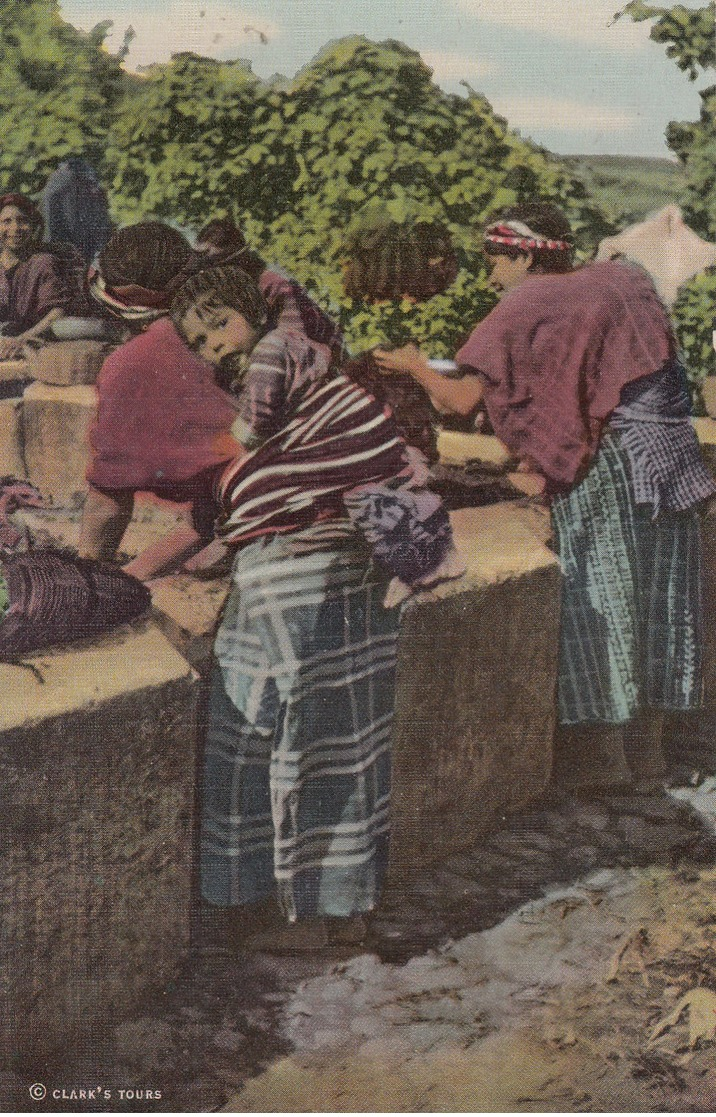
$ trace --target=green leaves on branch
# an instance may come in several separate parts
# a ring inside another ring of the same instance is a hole
[[[689,9],[680,4],[672,7],[655,6],[642,0],[631,0],[615,17],[629,16],[635,23],[651,19],[657,20],[650,31],[650,38],[665,45],[668,57],[673,58],[681,69],[688,73],[691,80],[695,80],[701,71],[716,66],[716,5],[713,1],[698,9]]]
[[[712,337],[716,315],[716,269],[712,269],[697,276],[682,287],[673,311],[677,335],[683,354],[695,407],[697,414],[704,414],[701,386],[706,375],[716,375],[716,353],[713,348]]]

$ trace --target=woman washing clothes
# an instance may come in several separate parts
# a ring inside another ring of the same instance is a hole
[[[553,205],[538,202],[508,209],[484,231],[484,248],[501,301],[475,330],[455,358],[464,376],[452,381],[434,372],[414,345],[377,355],[384,372],[408,372],[441,406],[466,415],[483,401],[498,437],[518,456],[529,461],[545,480],[556,550],[562,565],[563,579],[558,688],[557,778],[576,787],[652,781],[662,775],[661,723],[664,712],[691,710],[701,702],[701,556],[699,507],[716,489],[704,465],[690,421],[688,395],[668,316],[647,274],[619,260],[572,267],[572,236],[566,217]]]
[[[106,359],[97,381],[98,415],[91,433],[92,455],[87,477],[90,486],[82,517],[79,551],[82,557],[113,561],[133,512],[135,493],[146,492],[183,505],[181,526],[147,549],[125,568],[143,581],[195,551],[212,538],[216,509],[213,493],[214,478],[241,449],[229,432],[237,413],[230,397],[215,382],[211,367],[188,351],[168,315],[171,292],[191,256],[191,247],[181,234],[161,222],[145,222],[116,232],[99,256],[99,271],[90,287],[95,298],[132,336]]]
[[[458,574],[447,515],[441,507],[422,518],[409,452],[386,411],[371,396],[333,368],[330,348],[289,329],[270,329],[269,309],[257,286],[241,269],[219,267],[198,273],[176,294],[171,313],[180,333],[199,356],[235,371],[240,379],[239,413],[251,450],[227,468],[219,487],[223,507],[218,536],[235,551],[231,588],[217,635],[202,788],[201,887],[205,902],[234,916],[276,899],[287,925],[253,935],[247,946],[266,951],[318,950],[332,943],[360,942],[366,932],[365,916],[376,906],[387,861],[390,791],[390,757],[398,611],[384,605],[390,575],[411,587]],[[383,570],[371,563],[371,550],[385,560]]]
[[[347,238],[344,244],[343,284],[347,295],[366,304],[422,303],[443,292],[454,282],[458,271],[458,262],[448,231],[442,224],[426,222],[399,223],[386,218],[360,224]],[[366,351],[342,365],[344,372],[391,409],[402,438],[424,454],[429,465],[433,465],[438,459],[436,423],[437,414],[427,391],[406,373],[384,377],[372,351]]]

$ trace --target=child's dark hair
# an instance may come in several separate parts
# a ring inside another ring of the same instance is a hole
[[[170,315],[177,329],[181,332],[183,320],[191,309],[199,305],[206,309],[229,307],[239,312],[253,329],[260,330],[266,326],[268,315],[267,305],[256,283],[248,274],[238,267],[218,265],[198,272],[189,278],[176,293],[171,304]]]
[[[515,205],[496,214],[486,225],[484,236],[483,250],[487,256],[504,255],[514,259],[521,255],[532,254],[531,272],[567,273],[572,269],[573,236],[567,217],[556,205],[548,202],[535,201]],[[541,240],[552,242],[560,247],[525,246],[520,244],[501,244],[492,239],[491,235],[497,227],[507,226],[512,222],[525,226]]]
[[[187,275],[206,266],[217,266],[221,263],[239,267],[257,281],[267,265],[262,257],[247,245],[243,232],[230,218],[216,218],[209,221],[198,233],[195,240],[194,257],[187,271]],[[211,248],[214,252],[208,253],[205,248]]]
[[[246,246],[246,241],[243,233],[230,218],[214,218],[204,225],[197,234],[195,240],[195,244],[205,244],[226,253],[238,251]]]
[[[349,296],[367,301],[394,300],[406,295],[422,302],[443,291],[454,281],[458,268],[457,260],[449,232],[442,223],[420,222],[402,224],[387,219],[377,220],[359,226],[345,238],[343,253],[346,262],[343,275],[344,289]]]

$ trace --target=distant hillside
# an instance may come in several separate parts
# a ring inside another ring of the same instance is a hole
[[[619,226],[642,219],[651,212],[672,203],[680,204],[686,181],[686,173],[681,165],[667,159],[604,155],[562,156],[562,161],[572,173],[582,180],[592,200],[603,209],[609,219]]]

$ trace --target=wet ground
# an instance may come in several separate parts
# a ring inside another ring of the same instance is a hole
[[[52,1056],[19,1055],[0,1077],[0,1109],[23,1111],[258,1111],[317,1110],[712,1111],[716,1102],[716,1046],[706,1031],[689,1047],[689,1007],[650,1044],[655,1026],[695,988],[716,990],[716,751],[710,727],[672,743],[672,788],[649,794],[596,794],[584,798],[554,789],[485,838],[388,894],[371,925],[368,941],[355,950],[293,959],[241,953],[241,936],[227,937],[224,928],[206,925],[182,973],[170,987],[153,991],[128,1020],[114,1021],[108,1005],[106,1030]],[[35,1082],[46,1087],[48,1097],[37,1105],[28,1092]],[[700,1011],[716,1024],[716,999]]]

